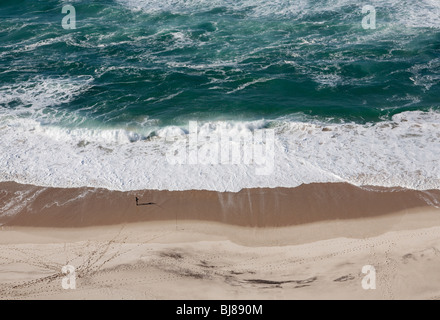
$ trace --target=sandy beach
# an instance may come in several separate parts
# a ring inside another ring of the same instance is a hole
[[[103,299],[190,300],[220,300],[361,299],[440,299],[440,0],[398,1],[311,0],[291,1],[237,0],[192,0],[0,1],[0,8],[0,300],[65,299],[82,300]],[[169,312],[178,301],[164,304]]]
[[[440,198],[437,191],[424,192],[363,188],[342,184],[327,184],[305,185],[297,188],[245,190],[239,193],[146,191],[125,193],[88,189],[50,189],[7,183],[2,185],[1,207],[19,208],[17,194],[26,194],[29,201],[15,213],[1,216],[0,247],[0,299],[435,299],[440,298],[440,210],[433,205]],[[377,286],[375,290],[364,290],[362,268],[367,265],[375,266]],[[75,267],[76,290],[64,289],[62,267],[68,265]],[[141,205],[135,206],[136,195]]]

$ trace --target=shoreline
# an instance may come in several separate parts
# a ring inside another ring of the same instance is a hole
[[[419,191],[406,189],[359,187],[344,183],[328,183],[304,185],[295,188],[253,189],[245,189],[238,192],[192,191],[161,191],[151,190],[123,192],[89,188],[66,189],[60,188],[48,188],[5,182],[0,184],[0,225],[9,226],[59,228],[79,228],[148,222],[181,221],[191,221],[212,222],[235,226],[256,228],[278,228],[310,224],[318,222],[380,217],[393,215],[410,210],[424,211],[438,208],[433,205],[440,203],[440,190]],[[140,205],[136,206],[136,196]]]

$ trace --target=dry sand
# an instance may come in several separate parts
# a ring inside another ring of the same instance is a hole
[[[48,189],[4,183],[0,203],[2,207],[15,208],[15,213],[1,216],[0,239],[0,299],[400,299],[440,299],[440,210],[430,205],[438,202],[438,193],[400,190],[366,190],[342,184],[305,186],[295,189],[272,189],[248,190],[235,194],[224,194],[192,191],[179,193],[145,191],[140,193],[141,201],[155,202],[158,206],[133,206],[135,193],[119,193],[101,190],[86,190]],[[365,264],[375,266],[377,273],[377,290],[362,289],[362,268]],[[63,290],[61,268],[69,264],[76,268],[76,290]],[[17,194],[27,194],[26,199],[33,199],[20,207]],[[86,195],[75,200],[80,193]]]

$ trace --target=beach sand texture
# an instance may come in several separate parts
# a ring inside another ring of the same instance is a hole
[[[328,184],[306,185],[291,189],[266,189],[244,190],[240,193],[148,191],[124,193],[89,189],[50,189],[7,183],[3,185],[1,203],[4,208],[16,198],[17,192],[27,192],[27,199],[34,199],[12,215],[3,215],[0,236],[0,299],[7,299],[436,299],[440,297],[440,210],[433,205],[440,198],[437,191],[426,192],[361,188],[343,184]],[[364,290],[362,268],[366,265],[374,266],[377,273],[376,290]],[[76,290],[66,290],[61,286],[65,275],[60,271],[67,264],[76,268]],[[141,201],[150,205],[136,206],[136,194]]]

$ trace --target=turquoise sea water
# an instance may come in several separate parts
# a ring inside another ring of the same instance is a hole
[[[432,0],[408,1],[391,0],[362,2],[347,0],[279,0],[275,1],[249,0],[100,0],[96,1],[2,0],[0,4],[0,105],[2,124],[9,128],[17,125],[30,135],[32,130],[49,135],[57,142],[64,138],[68,142],[87,130],[89,139],[80,138],[74,145],[87,146],[104,135],[100,130],[125,130],[133,142],[150,138],[160,129],[172,126],[183,127],[192,119],[203,123],[215,121],[263,121],[263,128],[275,127],[274,122],[349,124],[362,126],[394,121],[394,117],[406,112],[421,112],[436,117],[440,104],[440,3]],[[18,165],[10,156],[5,158],[12,165],[4,169],[3,179],[28,181],[26,177],[34,175],[29,181],[39,181],[42,172],[16,172]],[[377,30],[362,29],[362,8],[366,3],[375,6],[377,13]],[[62,29],[62,6],[72,4],[76,10],[77,30]],[[116,172],[113,181],[95,184],[124,189],[119,181],[124,179]],[[423,139],[436,138],[438,133],[430,131]],[[5,139],[10,139],[9,132],[3,132]],[[3,140],[4,149],[11,145]]]
[[[2,1],[0,5],[0,87],[31,85],[39,79],[93,79],[88,90],[63,103],[47,106],[69,112],[75,112],[82,121],[95,120],[97,125],[119,126],[146,117],[159,121],[160,125],[182,124],[189,119],[238,119],[242,120],[269,119],[298,114],[360,122],[377,121],[403,111],[438,109],[440,89],[440,43],[439,16],[426,16],[435,12],[417,2],[402,1],[384,2],[377,9],[377,30],[362,29],[362,3],[354,1],[281,1],[277,2],[249,1],[75,1],[77,30],[64,30],[61,26],[63,1]],[[12,95],[7,99],[2,99],[2,106],[13,108],[27,103]],[[56,118],[49,121],[70,125]],[[438,14],[439,6],[431,2]]]

